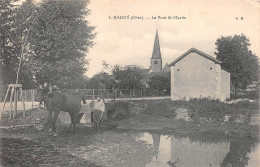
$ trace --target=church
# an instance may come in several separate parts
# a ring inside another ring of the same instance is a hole
[[[154,43],[152,55],[150,63],[149,73],[155,73],[170,72],[170,69],[167,63],[165,64],[163,68],[162,67],[162,59],[161,55],[159,39],[158,30],[156,30],[156,33]]]
[[[152,56],[151,56],[149,69],[142,69],[141,71],[143,79],[140,81],[144,84],[147,85],[152,77],[157,75],[158,76],[164,76],[162,77],[170,78],[170,68],[167,63],[165,64],[163,68],[162,67],[162,58],[161,54],[160,47],[159,39],[158,30],[156,30],[155,38],[153,47]]]

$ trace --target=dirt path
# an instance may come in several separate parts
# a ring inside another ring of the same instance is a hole
[[[152,145],[137,141],[134,135],[135,131],[131,131],[123,132],[109,127],[103,127],[100,133],[96,132],[94,128],[90,125],[86,126],[82,124],[78,125],[74,134],[68,133],[69,124],[57,124],[58,137],[56,138],[48,135],[48,129],[45,123],[46,111],[42,110],[33,110],[26,119],[6,120],[1,120],[0,137],[0,154],[1,160],[0,166],[15,166],[19,165],[26,166],[48,166],[52,165],[57,166],[102,166],[106,167],[139,166],[144,166],[151,161],[152,156],[155,154],[155,150]]]

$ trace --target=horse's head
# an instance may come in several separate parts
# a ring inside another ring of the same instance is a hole
[[[45,89],[41,88],[39,88],[38,90],[37,88],[36,101],[41,102],[41,101],[45,101],[45,100],[47,96],[49,91]]]
[[[83,104],[86,104],[86,101],[87,97],[85,92],[83,90],[81,93],[80,91],[81,97],[82,102],[83,100]]]

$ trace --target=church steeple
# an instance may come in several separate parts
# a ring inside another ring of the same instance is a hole
[[[158,30],[156,28],[156,32],[154,44],[152,55],[150,66],[151,73],[152,72],[160,72],[162,69],[162,61],[160,49],[159,38],[158,34]]]
[[[152,56],[152,58],[157,59],[161,59],[160,45],[159,42],[158,31],[156,28],[156,32],[154,44]]]

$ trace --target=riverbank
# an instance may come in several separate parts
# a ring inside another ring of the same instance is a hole
[[[247,140],[249,135],[253,139],[253,143],[259,139],[259,124],[251,120],[256,117],[259,118],[258,108],[259,110],[258,102],[252,101],[243,101],[223,103],[223,102],[206,99],[195,99],[189,102],[183,101],[177,101],[173,102],[166,99],[159,100],[119,101],[114,104],[116,109],[112,115],[112,119],[104,121],[101,133],[97,133],[92,124],[83,124],[77,125],[75,134],[68,133],[69,124],[58,120],[57,125],[58,138],[56,138],[48,135],[47,118],[47,113],[45,109],[37,108],[27,111],[27,117],[22,119],[22,113],[18,114],[18,118],[12,120],[8,120],[8,112],[0,122],[0,148],[1,166],[6,166],[22,164],[25,166],[36,164],[39,166],[49,166],[54,164],[58,166],[103,166],[107,167],[111,166],[116,167],[127,166],[144,166],[153,160],[158,151],[158,147],[155,143],[158,134],[165,135],[165,140],[169,134],[173,135],[175,139],[182,139],[194,142],[217,143],[235,139],[242,136]],[[136,140],[136,134],[140,132],[149,132],[155,135],[149,140],[154,140],[153,144]],[[68,113],[62,115],[69,118]]]
[[[194,100],[186,101],[182,100],[178,101],[164,100],[158,100],[154,101],[148,100],[127,102],[126,101],[124,105],[129,108],[127,109],[128,113],[124,113],[125,119],[120,120],[118,128],[143,129],[152,129],[157,130],[166,129],[178,131],[186,130],[184,131],[205,130],[214,130],[229,131],[241,133],[254,133],[255,135],[259,135],[259,105],[258,101],[240,100],[226,102],[222,102],[217,100],[203,99],[192,99]]]
[[[111,118],[108,122],[119,129],[146,130],[160,130],[165,129],[178,131],[210,130],[231,131],[241,133],[253,133],[259,136],[259,102],[250,100],[237,100],[225,102],[203,98],[205,99],[193,99],[189,101],[179,100],[181,101],[172,101],[168,99],[146,100],[118,101],[113,104],[115,110],[111,111],[108,111]],[[44,129],[43,124],[47,122],[47,113],[45,109],[35,108],[26,112],[26,118],[19,117],[13,120],[8,120],[8,112],[3,115],[4,119],[0,121],[0,126],[4,127],[13,126],[28,126],[31,124],[39,124],[41,125],[40,129]],[[67,120],[66,123],[70,123],[70,119],[68,114],[63,112],[59,115],[63,118],[59,120]]]

